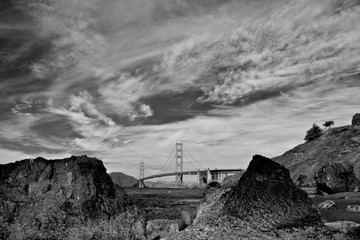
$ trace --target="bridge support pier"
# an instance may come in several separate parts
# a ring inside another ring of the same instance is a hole
[[[176,154],[175,171],[176,173],[183,172],[183,143],[176,143]],[[181,174],[176,174],[175,179],[176,185],[178,186],[182,184],[183,182],[183,175]]]
[[[145,187],[144,182],[139,180],[139,188],[144,188]]]
[[[212,183],[212,175],[209,168],[207,170],[207,183],[208,185],[211,181]]]
[[[197,185],[200,186],[201,186],[201,178],[200,171],[198,168],[197,175]]]

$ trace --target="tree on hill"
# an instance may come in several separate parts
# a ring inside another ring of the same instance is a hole
[[[312,141],[318,138],[323,134],[323,130],[317,125],[314,123],[312,127],[313,128],[311,128],[306,132],[306,136],[305,136],[304,140],[308,141]]]
[[[352,121],[352,125],[355,126],[360,126],[360,113],[357,113],[353,116]]]
[[[331,120],[332,121],[327,121],[322,125],[326,128],[329,128],[335,124],[335,122]]]

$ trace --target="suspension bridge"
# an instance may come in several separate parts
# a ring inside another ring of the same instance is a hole
[[[175,182],[178,186],[182,185],[184,175],[197,175],[197,183],[200,187],[203,184],[208,184],[212,182],[221,182],[226,176],[240,172],[245,171],[242,169],[218,169],[202,168],[198,161],[196,160],[188,150],[183,143],[176,143],[173,148],[172,151],[167,160],[158,173],[153,175],[145,176],[145,163],[140,161],[139,187],[145,187],[144,181],[155,178],[167,177],[171,176],[175,176]],[[192,170],[186,171],[184,169],[184,162],[190,163],[192,166]],[[174,171],[168,170],[173,167]]]

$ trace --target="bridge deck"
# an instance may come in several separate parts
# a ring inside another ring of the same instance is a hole
[[[167,173],[157,174],[149,176],[142,178],[139,179],[139,181],[142,181],[154,178],[165,177],[169,176],[182,175],[197,175],[199,171],[200,174],[206,174],[208,170],[195,170],[197,171],[193,171],[175,172]],[[235,173],[244,171],[244,169],[212,169],[214,170],[209,170],[211,174],[212,173]]]

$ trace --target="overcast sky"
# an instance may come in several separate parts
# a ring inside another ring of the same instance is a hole
[[[53,159],[85,154],[103,160],[109,172],[120,171],[137,177],[140,161],[146,162],[146,175],[157,173],[167,159],[175,143],[181,141],[203,168],[246,168],[253,154],[261,154],[271,157],[279,155],[302,142],[306,131],[315,123],[320,125],[327,120],[334,120],[336,126],[349,124],[353,115],[360,110],[360,7],[357,0],[237,0],[61,0],[5,0],[0,3],[0,164],[40,156]],[[195,168],[191,163],[185,163],[185,169]]]

